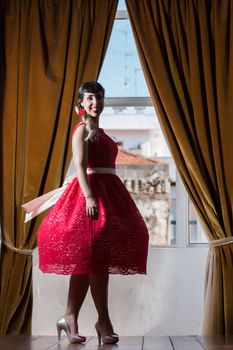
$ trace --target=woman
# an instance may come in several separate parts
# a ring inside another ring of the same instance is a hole
[[[77,321],[79,313],[89,287],[98,313],[98,320],[95,326],[100,344],[105,343],[113,344],[118,342],[119,338],[114,332],[108,309],[108,290],[109,274],[146,274],[146,266],[148,246],[148,232],[143,219],[130,195],[121,180],[115,173],[115,161],[118,150],[117,145],[99,126],[99,118],[104,106],[105,89],[97,82],[85,82],[78,91],[78,105],[76,109],[77,114],[82,116],[82,121],[76,125],[73,132],[72,143],[73,159],[76,170],[76,176],[67,187],[57,202],[44,219],[39,229],[38,236],[39,266],[42,271],[48,273],[71,274],[66,311],[63,318],[57,321],[58,339],[63,329],[71,342],[82,343],[87,339],[79,334]]]

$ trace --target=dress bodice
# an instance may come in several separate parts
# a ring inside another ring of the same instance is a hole
[[[118,148],[116,144],[113,139],[104,132],[103,128],[98,128],[99,134],[99,139],[93,142],[89,141],[88,142],[88,161],[87,168],[100,167],[108,167],[115,168],[115,162],[118,151]],[[85,122],[81,122],[76,125],[74,132],[78,126],[84,123]]]
[[[94,167],[108,167],[115,168],[115,162],[118,151],[118,148],[115,142],[106,134],[102,128],[98,128],[100,135],[99,139],[97,141],[91,142],[89,140],[88,149],[88,163],[87,168]]]

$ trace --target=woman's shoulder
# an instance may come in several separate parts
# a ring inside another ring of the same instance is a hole
[[[74,135],[75,132],[80,125],[84,124],[85,126],[85,122],[82,121],[80,122],[74,127],[72,135]]]

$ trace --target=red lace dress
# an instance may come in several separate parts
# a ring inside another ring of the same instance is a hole
[[[108,273],[115,274],[145,274],[148,249],[148,231],[144,221],[131,196],[118,176],[113,174],[92,173],[87,175],[98,206],[98,217],[95,221],[87,216],[85,199],[76,176],[44,219],[38,231],[38,237],[39,267],[43,272],[61,274],[85,274],[89,273],[98,274]],[[89,142],[88,149],[88,168],[97,167],[108,167],[115,168],[115,161],[118,149],[114,141],[105,133],[103,129],[99,128],[100,138],[94,142]]]

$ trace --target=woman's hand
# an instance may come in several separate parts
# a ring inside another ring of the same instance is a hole
[[[93,219],[97,219],[98,217],[98,206],[96,201],[94,197],[91,196],[86,198],[86,212],[89,218]]]

